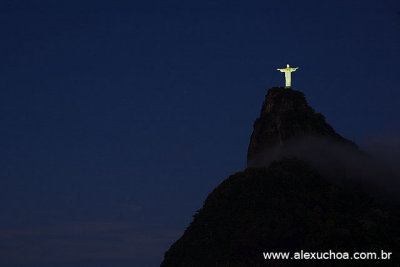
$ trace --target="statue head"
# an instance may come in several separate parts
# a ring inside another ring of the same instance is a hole
[[[289,66],[291,65],[287,64],[287,68],[291,67]]]

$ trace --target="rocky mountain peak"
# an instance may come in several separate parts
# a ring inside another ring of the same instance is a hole
[[[255,167],[259,166],[262,159],[261,155],[267,150],[280,146],[284,146],[289,141],[299,137],[311,135],[329,137],[351,145],[357,147],[354,143],[345,139],[334,131],[334,129],[326,122],[323,115],[314,111],[312,107],[309,106],[303,93],[290,88],[274,87],[268,91],[261,109],[260,117],[256,119],[248,150],[247,159],[247,167]]]

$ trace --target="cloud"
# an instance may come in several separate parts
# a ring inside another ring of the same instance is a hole
[[[400,184],[400,154],[396,148],[396,142],[392,139],[387,139],[389,145],[385,146],[380,143],[374,149],[369,149],[365,152],[331,138],[318,136],[307,136],[299,138],[293,139],[285,143],[285,146],[278,146],[274,148],[268,149],[259,154],[257,159],[258,165],[266,167],[274,160],[278,160],[285,157],[293,157],[305,160],[325,177],[333,181],[342,185],[355,186],[367,191],[375,196],[400,202],[399,192]]]

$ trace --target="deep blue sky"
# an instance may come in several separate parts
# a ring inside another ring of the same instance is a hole
[[[1,0],[0,5],[0,258],[0,266],[157,266],[168,248],[181,234],[212,189],[230,174],[243,169],[253,122],[257,117],[268,88],[284,85],[284,76],[275,69],[290,64],[301,69],[293,74],[293,88],[304,92],[310,105],[326,116],[328,122],[343,136],[361,143],[380,136],[395,138],[400,130],[398,105],[400,97],[400,5],[398,1],[361,0],[357,1],[121,1],[19,1]]]

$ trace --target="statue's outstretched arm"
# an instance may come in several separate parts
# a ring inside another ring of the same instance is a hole
[[[280,72],[284,72],[286,70],[284,69],[276,69],[280,71]]]

